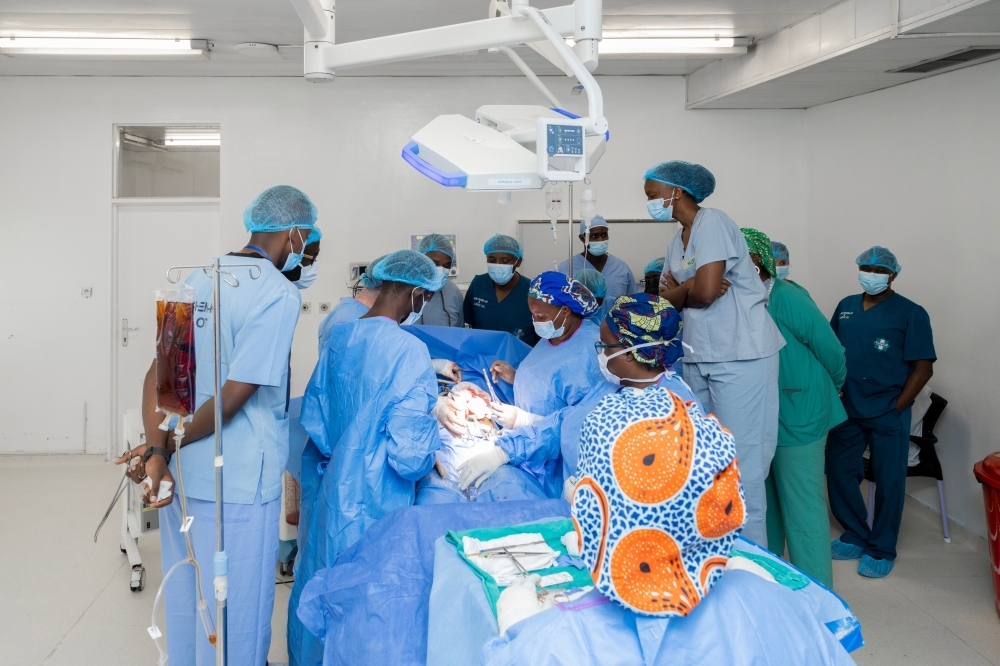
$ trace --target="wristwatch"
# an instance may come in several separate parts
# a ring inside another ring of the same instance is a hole
[[[169,465],[171,458],[171,453],[166,448],[158,447],[148,447],[142,458],[142,461],[145,466],[149,459],[152,455],[161,455]]]

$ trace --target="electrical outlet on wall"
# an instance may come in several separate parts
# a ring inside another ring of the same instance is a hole
[[[83,298],[88,298],[92,297],[93,293],[93,288],[91,287],[85,287],[83,288],[82,289],[81,294]]]
[[[311,302],[303,302],[301,308],[301,314],[311,314]]]
[[[319,313],[326,313],[330,312],[331,308],[331,303],[327,302],[319,302]]]

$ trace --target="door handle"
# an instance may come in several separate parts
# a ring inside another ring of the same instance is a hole
[[[129,334],[130,331],[135,331],[139,330],[139,327],[128,327],[128,319],[122,319],[122,347],[128,347]]]

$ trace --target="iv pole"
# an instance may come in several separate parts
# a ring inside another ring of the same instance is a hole
[[[239,287],[239,281],[233,273],[222,269],[220,258],[216,257],[211,265],[193,266],[174,266],[167,270],[167,281],[176,284],[181,277],[172,278],[171,273],[185,269],[201,269],[207,274],[211,273],[213,286],[214,402],[214,423],[216,503],[216,551],[213,557],[214,578],[213,582],[216,598],[216,666],[227,666],[227,608],[228,586],[228,559],[225,549],[223,522],[224,513],[223,500],[223,441],[221,352],[221,284],[223,280],[232,287]],[[256,280],[262,274],[257,264],[227,264],[226,268],[248,267],[250,278]]]

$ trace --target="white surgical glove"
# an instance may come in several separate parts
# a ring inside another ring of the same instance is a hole
[[[436,374],[443,376],[456,382],[462,381],[462,372],[460,368],[455,362],[444,359],[432,359],[432,365]]]
[[[516,579],[513,583],[502,591],[497,601],[497,616],[499,632],[502,637],[508,629],[515,624],[553,606],[554,602],[554,595],[547,595],[539,601],[536,585],[542,580],[538,574],[533,574],[526,577]]]
[[[542,417],[520,409],[515,406],[497,402],[492,402],[490,405],[498,422],[506,429],[514,429],[527,426],[542,418]]]
[[[578,480],[574,476],[570,476],[564,481],[563,490],[563,499],[572,505],[574,491]]]
[[[439,396],[433,412],[440,425],[445,428],[453,435],[457,437],[463,437],[467,432],[468,424],[464,417],[464,408],[460,409],[451,394]]]
[[[456,470],[460,473],[459,488],[465,491],[474,481],[477,488],[503,465],[511,461],[508,455],[500,446],[495,446],[490,450],[478,455],[460,465]]]

